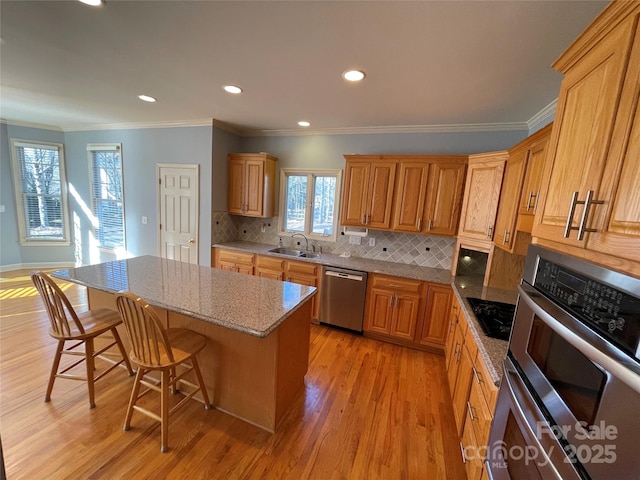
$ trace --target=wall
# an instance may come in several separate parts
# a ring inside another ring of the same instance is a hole
[[[5,205],[5,212],[0,214],[0,231],[1,235],[0,264],[2,270],[8,270],[16,268],[28,268],[51,265],[59,266],[73,264],[73,246],[66,245],[56,246],[49,245],[45,247],[19,244],[18,220],[16,207],[10,144],[11,138],[64,144],[64,135],[63,131],[47,130],[0,123],[0,171],[1,175],[0,192],[0,204]],[[70,168],[66,147],[64,151],[67,173]]]

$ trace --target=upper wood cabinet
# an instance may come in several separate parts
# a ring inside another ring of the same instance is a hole
[[[469,156],[469,162],[467,174],[458,235],[463,237],[487,241],[490,245],[493,239],[494,228],[505,164],[508,157],[508,151],[494,152]]]
[[[397,162],[385,160],[384,156],[356,155],[345,155],[346,162],[344,186],[343,190],[341,224],[347,226],[353,226],[377,229],[389,229],[391,221],[391,212]]]
[[[276,158],[265,153],[257,154],[228,154],[229,166],[228,212],[232,214],[256,217],[273,217],[275,213],[275,194]]]
[[[456,234],[459,220],[466,167],[467,157],[457,156],[440,157],[426,156],[411,156],[399,160],[397,184],[394,199],[394,215],[391,229],[395,231],[402,231],[416,233],[452,236]]]
[[[541,196],[532,231],[535,241],[602,264],[640,276],[640,190],[638,98],[640,94],[640,33],[638,25],[639,2],[612,2],[553,66],[566,75],[561,85],[556,115],[543,176]]]
[[[552,124],[549,124],[519,144],[523,146],[526,151],[527,164],[519,210],[518,215],[530,216],[532,220],[537,210],[540,197],[540,193],[545,157],[551,134]],[[524,226],[520,227],[521,221],[519,221],[519,230],[531,232],[532,221],[527,228]]]
[[[542,171],[544,164],[544,155],[551,131],[551,123],[522,141],[509,150],[509,157],[506,164],[502,185],[495,229],[494,241],[495,245],[511,253],[525,255],[530,241],[530,235],[522,235],[518,232],[530,232],[539,194]]]

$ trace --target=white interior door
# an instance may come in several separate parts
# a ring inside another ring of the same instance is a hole
[[[160,256],[166,258],[194,264],[198,264],[199,187],[199,165],[158,164],[157,168],[159,187],[159,213],[160,225],[159,246]]]

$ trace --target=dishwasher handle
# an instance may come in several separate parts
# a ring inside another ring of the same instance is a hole
[[[358,275],[350,274],[334,271],[329,270],[324,272],[326,276],[343,278],[344,279],[356,281],[363,281],[364,279],[364,275]]]

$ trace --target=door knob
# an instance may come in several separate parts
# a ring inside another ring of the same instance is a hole
[[[190,239],[189,242],[191,244],[195,243],[195,240],[194,239]]]

